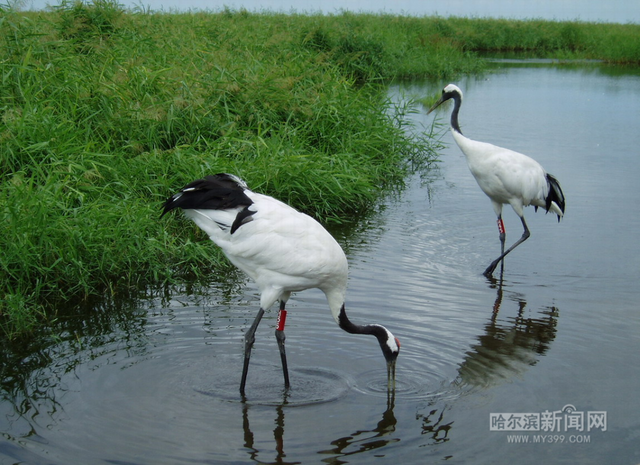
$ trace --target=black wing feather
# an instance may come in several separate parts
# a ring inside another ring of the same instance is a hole
[[[197,180],[187,185],[178,193],[167,199],[163,205],[163,211],[161,217],[168,212],[175,208],[190,209],[211,209],[218,210],[235,208],[243,206],[246,207],[251,206],[253,202],[245,193],[246,186],[238,177],[222,173],[220,174],[207,176],[203,179]],[[235,229],[245,222],[250,213],[246,208],[240,213],[241,217],[234,222]],[[241,214],[246,210],[248,213]]]

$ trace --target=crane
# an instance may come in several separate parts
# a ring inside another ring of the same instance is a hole
[[[565,197],[558,181],[554,176],[546,172],[538,162],[523,154],[487,143],[473,140],[463,135],[458,122],[458,115],[463,97],[462,91],[455,84],[449,84],[443,90],[440,99],[429,109],[428,114],[450,98],[454,101],[450,124],[454,140],[465,156],[470,170],[482,191],[490,198],[496,215],[501,246],[501,255],[487,267],[483,274],[490,278],[499,263],[513,250],[531,235],[524,217],[523,208],[532,204],[536,210],[541,207],[556,214],[559,222],[565,211]],[[522,236],[510,247],[505,251],[506,232],[502,218],[502,208],[503,204],[509,204],[520,218],[524,229]]]
[[[347,259],[342,249],[330,233],[313,218],[272,197],[251,191],[243,180],[234,175],[222,173],[195,180],[165,201],[161,216],[178,207],[220,247],[228,259],[257,283],[260,291],[260,308],[244,339],[244,364],[239,392],[244,396],[251,351],[255,341],[255,332],[264,314],[276,301],[280,302],[275,334],[281,357],[285,388],[290,387],[285,348],[286,303],[292,293],[317,287],[324,292],[334,319],[343,330],[352,334],[368,334],[376,337],[386,360],[389,387],[395,383],[395,367],[401,344],[385,326],[374,324],[359,325],[351,322],[346,313],[345,307],[348,267]]]

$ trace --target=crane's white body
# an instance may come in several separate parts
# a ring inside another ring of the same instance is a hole
[[[546,177],[547,173],[537,161],[521,153],[487,143],[473,140],[466,137],[461,133],[451,126],[451,132],[456,143],[465,156],[470,170],[483,192],[491,199],[496,216],[501,214],[503,204],[509,204],[520,218],[524,213],[523,208],[530,205],[545,208],[549,185]],[[563,212],[556,203],[552,201],[550,210],[562,218]]]
[[[229,210],[185,209],[184,214],[190,218],[220,247],[231,262],[254,280],[259,287],[261,294],[261,307],[267,311],[277,300],[288,300],[291,293],[311,288],[319,288],[325,293],[334,319],[338,322],[339,313],[345,297],[347,285],[348,263],[343,250],[334,238],[314,219],[271,197],[247,190],[244,192],[254,203],[247,208],[255,213],[251,216],[252,220],[244,224],[231,234],[230,229],[241,207]]]

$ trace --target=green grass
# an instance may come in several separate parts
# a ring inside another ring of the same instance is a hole
[[[0,310],[6,335],[23,334],[37,322],[55,319],[56,304],[76,297],[116,292],[187,276],[198,277],[220,265],[220,254],[198,230],[179,216],[158,220],[162,200],[190,181],[212,173],[227,171],[242,176],[253,189],[275,196],[329,223],[369,209],[387,188],[401,185],[411,159],[424,160],[434,155],[428,137],[414,138],[407,134],[401,115],[407,108],[395,108],[386,98],[382,84],[388,64],[365,58],[373,42],[346,32],[337,35],[335,44],[322,49],[306,40],[311,31],[319,30],[314,17],[254,16],[241,13],[158,15],[125,13],[114,3],[98,2],[91,5],[65,4],[47,14],[20,14],[6,10],[0,28],[2,53],[0,91],[1,124],[0,194],[3,231],[0,237]]]
[[[254,14],[226,9],[215,13],[167,14],[124,10],[112,0],[96,0],[91,3],[65,2],[48,12],[20,13],[0,5],[0,199],[0,326],[7,338],[17,336],[56,318],[57,304],[85,296],[111,294],[177,279],[198,278],[224,264],[215,248],[193,225],[178,216],[158,219],[163,200],[188,182],[208,174],[225,171],[240,175],[256,190],[280,198],[326,223],[344,221],[371,208],[390,189],[400,187],[411,167],[432,160],[438,144],[427,135],[413,133],[403,117],[412,107],[395,107],[386,96],[386,84],[395,79],[416,78],[441,79],[481,72],[486,67],[476,53],[517,51],[638,63],[638,30],[636,26],[404,17],[387,15],[314,15]]]
[[[445,20],[435,20],[442,37],[454,43],[462,50],[485,54],[514,52],[542,58],[577,59],[595,59],[618,64],[640,64],[640,24],[618,24],[574,22],[560,22],[540,20],[523,20],[450,18]]]

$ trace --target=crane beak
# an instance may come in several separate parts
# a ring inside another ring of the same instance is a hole
[[[386,363],[387,361],[388,387],[388,391],[392,391],[395,392],[396,382],[396,361],[399,354],[400,346],[400,342],[398,338],[394,338],[396,348],[393,352],[385,353]]]
[[[387,362],[388,380],[388,389],[394,391],[395,391],[396,383],[396,376],[395,372],[396,364],[396,360],[394,359],[392,360],[388,360]]]
[[[448,99],[449,98],[444,98],[444,94],[435,104],[431,106],[427,113],[428,114],[429,114],[433,111]]]

